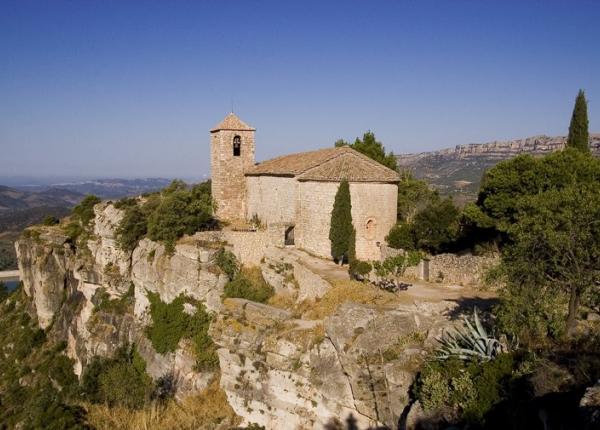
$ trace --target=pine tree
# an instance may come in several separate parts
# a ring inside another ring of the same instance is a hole
[[[351,243],[354,237],[354,230],[352,222],[351,207],[351,200],[349,184],[345,179],[339,185],[335,198],[331,218],[329,237],[331,244],[331,253],[334,260],[341,262],[349,259],[349,253],[354,247]]]
[[[589,126],[587,111],[587,103],[584,92],[583,90],[580,90],[576,98],[575,104],[569,128],[569,133],[567,143],[567,147],[572,147],[581,150],[585,152],[589,152],[589,139],[588,124]]]

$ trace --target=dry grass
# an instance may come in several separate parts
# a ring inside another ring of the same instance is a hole
[[[294,310],[296,303],[295,297],[289,294],[276,294],[270,298],[267,302],[267,304],[281,309],[288,310]]]
[[[346,302],[350,302],[375,305],[379,306],[393,304],[399,302],[398,296],[392,293],[384,291],[372,285],[352,280],[333,280],[332,287],[322,298],[307,309],[303,314],[303,318],[310,319],[322,319],[333,314],[340,305]]]
[[[220,389],[218,380],[215,380],[207,389],[197,395],[189,396],[179,403],[173,400],[161,405],[155,403],[142,410],[132,410],[120,407],[110,408],[104,405],[95,405],[89,404],[83,405],[88,412],[88,421],[91,426],[99,430],[152,430],[156,429],[185,430],[199,429],[206,430],[228,429],[237,426],[240,421],[227,401],[224,391]]]

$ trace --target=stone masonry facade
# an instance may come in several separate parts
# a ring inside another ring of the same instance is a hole
[[[254,130],[249,127],[245,130],[239,129],[230,130],[218,128],[211,131],[211,168],[212,194],[216,204],[216,214],[218,218],[225,220],[240,220],[245,218],[246,210],[246,187],[245,172],[255,165],[255,151]],[[234,140],[239,139],[240,144],[239,155],[234,155]]]
[[[212,191],[216,206],[216,215],[221,220],[231,222],[251,219],[256,216],[267,230],[280,232],[281,237],[271,234],[266,237],[269,243],[257,242],[266,246],[281,246],[292,237],[295,246],[322,258],[331,258],[329,233],[334,200],[341,180],[346,179],[350,184],[353,223],[356,231],[356,257],[361,260],[379,260],[381,256],[381,247],[385,245],[385,237],[396,221],[398,174],[350,148],[332,148],[280,157],[257,164],[254,160],[255,150],[254,129],[241,121],[234,114],[229,114],[224,121],[211,131],[211,151]]]

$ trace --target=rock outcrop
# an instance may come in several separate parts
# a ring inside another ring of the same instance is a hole
[[[499,162],[523,154],[542,155],[563,149],[566,143],[566,136],[552,137],[542,135],[507,141],[497,141],[480,144],[474,144],[458,145],[454,147],[430,152],[396,155],[397,161],[400,168],[411,171],[418,179],[423,179],[442,192],[456,194],[465,194],[472,199],[476,196],[481,178],[484,172]],[[600,134],[590,134],[590,149],[594,155],[600,156]]]
[[[441,303],[432,308],[413,306],[379,307],[348,302],[340,306],[334,314],[324,320],[297,320],[287,311],[239,299],[228,299],[211,330],[211,335],[221,347],[218,351],[221,365],[221,384],[234,410],[248,422],[255,422],[268,428],[309,428],[320,429],[334,417],[345,419],[352,414],[360,428],[380,424],[396,427],[401,414],[410,404],[410,388],[427,351],[448,321],[442,317],[442,310],[453,306],[449,303]]]
[[[52,335],[67,342],[67,355],[75,360],[75,372],[79,375],[93,356],[111,356],[124,343],[136,343],[141,356],[146,360],[148,373],[156,379],[169,373],[177,378],[180,395],[206,387],[212,375],[194,371],[195,360],[191,350],[182,343],[174,353],[158,354],[144,334],[144,328],[149,322],[147,291],[157,293],[162,301],[170,302],[181,293],[203,302],[209,311],[217,312],[221,305],[221,297],[227,278],[214,264],[213,257],[218,248],[196,241],[176,245],[173,255],[168,255],[163,245],[143,239],[132,253],[124,252],[117,246],[115,232],[123,213],[111,204],[96,205],[93,231],[83,246],[75,247],[59,227],[37,227],[31,230],[16,243],[20,271],[26,292],[30,297],[41,328],[52,328]],[[97,294],[106,292],[112,300],[122,297],[133,288],[133,308],[130,313],[108,312],[97,308]]]
[[[148,292],[156,293],[163,302],[170,302],[182,293],[204,304],[214,317],[209,334],[218,347],[220,382],[233,409],[247,423],[257,423],[268,428],[321,428],[329,421],[353,416],[360,428],[382,424],[394,427],[412,402],[410,388],[425,356],[442,329],[451,322],[442,315],[457,304],[449,302],[406,305],[361,304],[348,301],[313,319],[308,319],[310,305],[325,299],[334,282],[307,262],[310,256],[276,248],[265,249],[262,259],[252,250],[252,261],[257,260],[263,277],[276,291],[278,307],[237,299],[221,299],[227,279],[215,262],[215,255],[226,243],[227,234],[208,232],[180,239],[171,255],[162,244],[142,239],[132,252],[125,252],[118,246],[115,233],[123,213],[109,202],[96,205],[93,229],[75,243],[58,227],[34,227],[16,243],[24,286],[40,325],[52,336],[67,343],[66,354],[75,360],[75,372],[80,375],[94,356],[111,356],[123,343],[135,344],[150,376],[156,379],[168,374],[176,378],[179,396],[201,390],[214,378],[213,372],[200,372],[195,369],[195,356],[187,340],[182,340],[174,352],[159,355],[144,332],[150,321]],[[113,300],[128,300],[126,310],[100,306],[107,297]],[[231,246],[234,251],[244,248],[241,242]]]

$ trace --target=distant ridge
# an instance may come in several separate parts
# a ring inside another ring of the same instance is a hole
[[[557,136],[553,137],[542,135],[506,141],[496,141],[479,144],[466,144],[440,150],[427,152],[397,155],[399,168],[411,171],[417,178],[425,180],[446,195],[462,196],[462,200],[474,199],[479,188],[481,177],[486,170],[503,160],[511,158],[521,154],[544,155],[564,148],[566,143],[566,136]],[[600,156],[600,134],[590,134],[590,146],[593,154]]]

